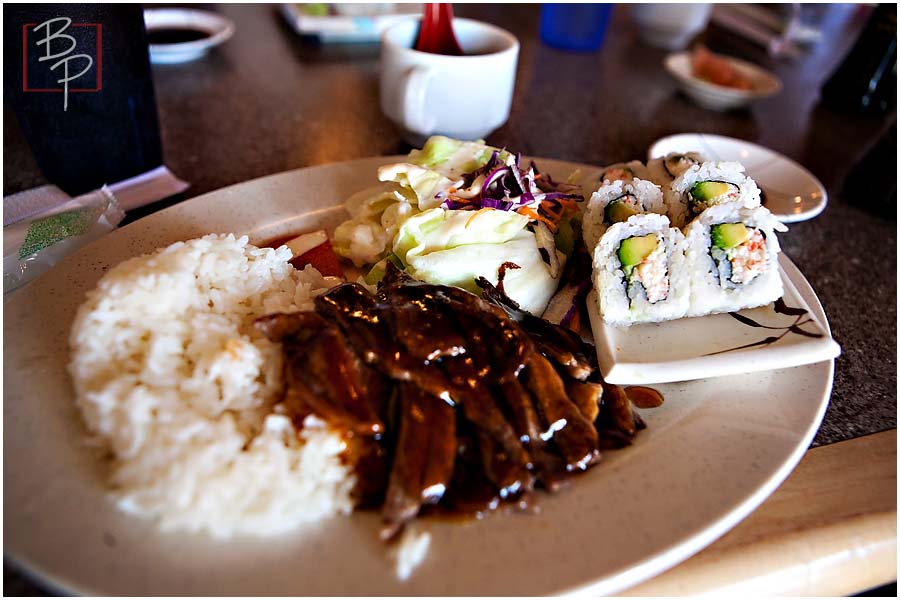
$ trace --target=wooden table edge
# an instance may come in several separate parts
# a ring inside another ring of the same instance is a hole
[[[897,470],[896,451],[897,433],[894,429],[809,450],[785,482],[750,516],[706,549],[659,576],[623,592],[622,596],[670,596],[704,594],[799,595],[843,595],[855,593],[894,581],[897,577]]]

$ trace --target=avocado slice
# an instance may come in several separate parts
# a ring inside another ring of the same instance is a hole
[[[751,231],[742,223],[724,223],[711,226],[711,240],[714,245],[724,250],[735,248],[747,240],[751,236]]]
[[[708,203],[718,197],[736,188],[734,184],[721,181],[702,181],[693,185],[690,190],[690,194],[693,200],[697,203]]]
[[[626,275],[630,275],[633,268],[639,264],[657,248],[658,244],[658,237],[654,234],[647,234],[649,235],[630,237],[621,242],[618,252],[618,257]]]
[[[616,199],[609,203],[605,209],[605,213],[606,221],[610,223],[625,222],[629,217],[639,213],[636,209],[621,199]],[[619,197],[624,198],[625,196]]]

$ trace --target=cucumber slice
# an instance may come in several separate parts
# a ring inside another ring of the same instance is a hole
[[[639,213],[634,207],[623,200],[617,199],[607,204],[605,211],[605,215],[607,223],[616,223],[626,221],[629,217]]]
[[[625,239],[621,243],[617,254],[621,264],[626,273],[629,274],[633,268],[639,264],[657,248],[659,241],[655,233],[642,236],[637,236]]]
[[[737,191],[738,187],[731,183],[720,181],[702,181],[693,185],[690,190],[690,195],[695,203],[707,204],[719,197],[731,191]]]
[[[751,236],[751,231],[742,223],[725,223],[713,225],[710,232],[712,243],[717,247],[726,250],[734,248],[745,242]]]

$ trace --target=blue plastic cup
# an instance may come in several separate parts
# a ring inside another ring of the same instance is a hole
[[[600,48],[604,40],[613,4],[543,4],[541,14],[540,36],[543,42],[551,46],[564,49],[582,51],[592,51]]]

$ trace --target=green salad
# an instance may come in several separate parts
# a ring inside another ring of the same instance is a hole
[[[436,284],[452,285],[479,292],[474,279],[481,275],[496,285],[502,265],[507,267],[503,283],[506,293],[524,309],[536,315],[542,314],[558,285],[563,266],[574,245],[578,204],[583,198],[577,185],[556,182],[547,174],[539,172],[534,162],[523,166],[521,156],[479,142],[461,141],[434,135],[421,150],[413,150],[404,162],[382,166],[377,172],[381,185],[361,191],[345,201],[351,218],[337,227],[333,242],[334,250],[360,267],[368,266],[367,283],[376,283],[384,273],[388,259],[417,279]]]

